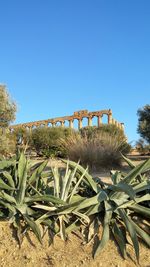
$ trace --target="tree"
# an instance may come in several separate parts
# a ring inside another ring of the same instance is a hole
[[[150,105],[146,104],[148,105],[145,105],[142,109],[138,109],[137,114],[139,118],[138,119],[138,128],[137,130],[141,137],[145,139],[149,144],[150,142]]]
[[[15,119],[16,108],[16,104],[12,101],[8,92],[5,85],[0,85],[0,127],[3,128],[7,127],[10,123],[11,122]]]
[[[16,105],[11,99],[9,94],[6,88],[6,86],[2,85],[0,85],[0,155],[6,156],[15,151],[15,142],[12,137],[12,134],[7,131],[3,130],[8,127],[11,122],[15,119]]]

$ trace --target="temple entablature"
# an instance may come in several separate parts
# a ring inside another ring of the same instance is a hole
[[[79,129],[83,127],[83,123],[82,125],[84,119],[87,118],[87,125],[85,126],[84,127],[89,126],[93,126],[93,122],[92,120],[96,117],[96,121],[97,121],[96,125],[94,125],[100,127],[103,123],[103,117],[104,115],[107,116],[107,124],[114,124],[121,129],[124,130],[124,124],[119,122],[112,117],[112,110],[110,109],[107,110],[102,110],[90,112],[87,111],[89,110],[82,110],[76,111],[72,114],[74,115],[60,117],[43,120],[25,123],[13,125],[12,125],[8,128],[11,130],[18,128],[27,128],[31,130],[37,127],[46,126],[46,127],[63,126],[61,127],[66,126],[65,123],[66,122],[68,123],[68,127],[73,128],[75,128],[74,123],[75,120],[79,121],[78,122],[78,127]]]

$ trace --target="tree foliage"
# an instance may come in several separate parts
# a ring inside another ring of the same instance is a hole
[[[7,127],[10,123],[11,122],[15,119],[16,105],[11,99],[9,94],[6,88],[6,86],[2,85],[0,85],[0,127],[4,127],[3,128]]]
[[[138,110],[137,112],[138,118],[139,116],[138,121],[138,128],[137,130],[138,132],[141,136],[142,137],[149,143],[150,143],[150,105],[146,104],[143,108]]]
[[[62,149],[62,148],[59,141],[61,140],[59,139],[65,139],[72,134],[73,130],[69,128],[65,127],[39,127],[37,128],[32,130],[31,140],[30,141],[30,145],[35,149],[39,156],[40,155],[48,157],[53,157],[57,156],[62,157],[66,156],[65,153],[64,149]]]
[[[6,156],[10,154],[14,153],[15,149],[15,143],[11,136],[9,132],[5,130],[14,119],[15,119],[16,105],[11,99],[9,94],[6,88],[6,86],[2,85],[0,85],[0,155]]]

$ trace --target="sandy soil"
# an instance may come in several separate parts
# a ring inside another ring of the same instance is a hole
[[[128,248],[129,256],[128,260],[123,260],[119,253],[114,241],[110,241],[106,247],[97,258],[93,261],[92,254],[92,250],[93,244],[83,245],[81,239],[75,235],[71,234],[67,242],[63,242],[59,237],[56,237],[53,245],[49,246],[49,242],[48,235],[45,235],[43,241],[43,245],[39,244],[34,236],[30,231],[28,239],[25,237],[20,249],[16,240],[13,235],[8,223],[4,222],[0,222],[0,267],[41,267],[49,267],[47,266],[62,267],[100,267],[98,266],[107,267],[113,266],[116,267],[133,267],[137,266],[146,267],[150,267],[150,250],[141,244],[140,245],[140,265],[137,264],[135,258],[132,247],[130,245]]]

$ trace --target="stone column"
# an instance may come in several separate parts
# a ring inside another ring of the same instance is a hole
[[[59,123],[61,123],[61,127],[64,127],[64,123],[66,122],[62,121]]]
[[[33,133],[32,132],[32,127],[27,128],[29,129],[29,134]]]
[[[108,116],[108,124],[111,124],[112,122],[112,115],[110,113]]]
[[[110,123],[115,124],[115,121],[112,117],[112,122]]]
[[[92,118],[90,117],[88,117],[88,126],[92,126]]]
[[[121,128],[124,132],[124,123],[121,123]]]
[[[99,116],[97,117],[98,121],[98,127],[100,127],[102,123],[102,116]]]
[[[82,127],[82,119],[79,119],[78,122],[78,129],[81,129]]]
[[[69,127],[72,128],[73,128],[73,120],[69,120]]]

